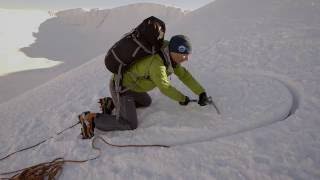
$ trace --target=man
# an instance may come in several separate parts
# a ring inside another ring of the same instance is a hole
[[[126,90],[120,94],[119,102],[117,97],[114,79],[110,80],[110,90],[112,97],[103,99],[101,103],[103,111],[103,113],[97,113],[85,112],[78,116],[82,126],[82,134],[83,138],[91,138],[94,134],[94,127],[104,131],[123,130],[131,130],[136,129],[138,125],[137,120],[136,108],[150,106],[152,100],[147,92],[150,91],[156,87],[165,95],[175,101],[184,106],[190,102],[190,99],[171,85],[168,76],[173,73],[192,91],[199,96],[198,104],[201,106],[207,106],[208,98],[204,89],[181,64],[182,63],[188,60],[190,54],[192,49],[189,38],[183,35],[176,35],[171,38],[169,42],[165,41],[164,45],[159,54],[148,56],[134,63],[128,70],[124,72],[121,83],[121,87]],[[110,114],[117,103],[120,107],[118,107],[120,118]]]

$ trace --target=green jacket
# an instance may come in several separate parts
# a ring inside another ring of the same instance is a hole
[[[200,85],[184,67],[179,64],[172,68],[172,66],[166,67],[160,55],[156,54],[157,55],[148,56],[138,61],[131,66],[123,75],[122,85],[127,88],[133,91],[138,92],[147,92],[157,87],[163,94],[176,101],[181,102],[185,102],[185,95],[183,94],[170,84],[168,77],[173,73],[191,90],[198,95],[205,92],[204,88]]]

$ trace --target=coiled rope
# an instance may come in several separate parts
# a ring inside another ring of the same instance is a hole
[[[83,163],[89,161],[94,160],[100,157],[101,155],[101,150],[100,148],[95,146],[95,142],[100,139],[103,142],[108,145],[115,147],[121,147],[119,148],[128,147],[161,147],[168,148],[171,146],[155,144],[151,145],[138,145],[134,144],[124,145],[119,145],[113,144],[104,139],[103,137],[99,136],[95,136],[92,141],[91,143],[92,149],[94,149],[98,151],[98,155],[92,158],[90,158],[83,160],[66,160],[63,158],[57,158],[52,161],[42,163],[32,166],[18,170],[9,172],[1,173],[0,175],[3,176],[7,176],[11,174],[16,174],[9,178],[0,178],[2,180],[42,180],[46,179],[50,180],[54,180],[59,177],[62,172],[64,163]],[[42,143],[37,143],[39,144],[23,149],[25,150],[30,149]],[[14,153],[10,153],[12,155],[16,153],[24,150],[21,150]],[[0,161],[8,157],[10,156],[8,156],[6,157],[1,159]],[[72,127],[75,126],[74,124]]]

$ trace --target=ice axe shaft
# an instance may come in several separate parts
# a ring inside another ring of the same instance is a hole
[[[216,110],[219,115],[221,114],[218,108],[212,99],[212,98],[210,95],[208,98],[208,102],[207,103],[212,105]]]
[[[207,102],[205,103],[212,105],[215,109],[218,114],[220,114],[220,112],[218,108],[212,99],[212,98],[210,95],[207,99]],[[198,102],[198,100],[196,99],[191,99],[190,102]]]

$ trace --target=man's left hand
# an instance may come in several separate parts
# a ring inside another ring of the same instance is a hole
[[[185,106],[189,104],[190,100],[191,99],[187,96],[185,96],[185,101],[183,102],[179,102],[180,105]]]
[[[204,92],[200,94],[199,97],[198,104],[201,106],[206,106],[208,103],[208,98],[206,92]]]

